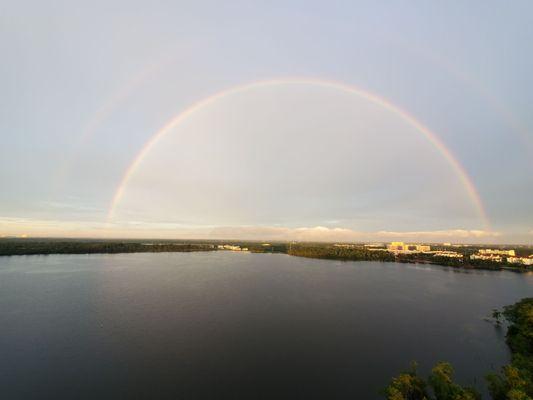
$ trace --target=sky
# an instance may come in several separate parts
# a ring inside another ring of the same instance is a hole
[[[0,3],[0,236],[135,238],[212,238],[274,240],[383,241],[387,240],[533,244],[533,51],[532,2],[518,1],[382,1],[189,1],[21,1]]]

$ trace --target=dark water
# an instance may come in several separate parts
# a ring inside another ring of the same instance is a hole
[[[503,340],[503,331],[482,320],[494,309],[533,294],[533,276],[504,272],[464,272],[445,268],[388,263],[322,261],[285,256],[219,252],[201,253],[0,257],[0,399],[149,398],[195,399],[206,398],[375,399],[392,376],[417,359],[423,372],[440,359],[454,363],[459,381],[482,387],[484,374],[508,361],[508,352]]]

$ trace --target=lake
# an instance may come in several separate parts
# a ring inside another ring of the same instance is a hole
[[[505,330],[483,320],[493,310],[533,294],[533,276],[503,271],[469,271],[426,265],[368,262],[342,262],[291,257],[287,255],[222,252],[168,253],[26,256],[0,257],[0,399],[160,398],[173,399],[227,398],[266,399],[380,399],[380,389],[416,359],[423,374],[437,361],[448,360],[455,366],[457,381],[483,388],[483,376],[510,360],[504,337]]]

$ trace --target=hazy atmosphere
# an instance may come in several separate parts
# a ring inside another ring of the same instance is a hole
[[[0,2],[0,398],[12,400],[70,399],[304,400],[533,400],[533,1],[231,1],[23,1]]]
[[[533,3],[528,1],[446,2],[247,2],[40,2],[19,1],[0,4],[0,133],[0,236],[202,238],[305,240],[402,240],[484,243],[533,243],[533,56],[531,51]]]

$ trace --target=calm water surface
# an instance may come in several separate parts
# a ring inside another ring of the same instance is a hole
[[[533,294],[533,276],[508,272],[460,271],[440,267],[368,262],[339,262],[307,259],[280,255],[217,252],[104,255],[73,255],[0,257],[0,399],[147,398],[192,399],[205,398],[376,399],[391,377],[417,359],[423,373],[438,360],[448,360],[454,364],[459,381],[483,388],[483,374],[508,362],[508,353],[503,338],[504,331],[483,320],[492,310]]]

